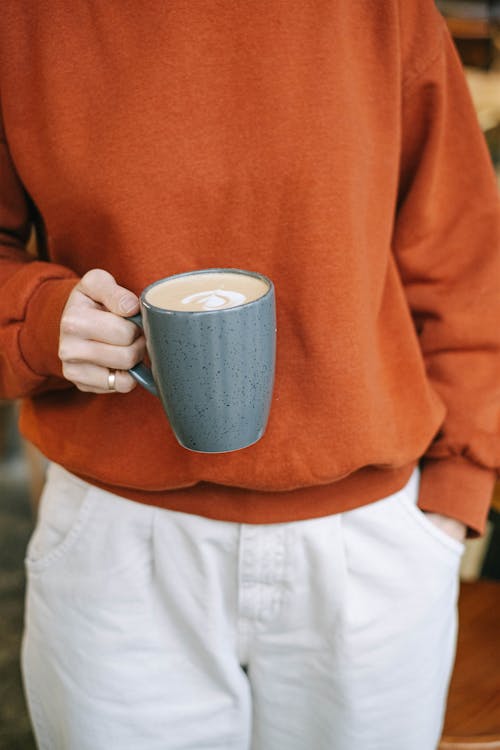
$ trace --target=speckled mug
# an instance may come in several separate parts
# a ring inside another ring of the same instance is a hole
[[[237,269],[222,269],[218,268],[185,273],[158,280],[146,288],[141,295],[141,314],[129,318],[144,329],[152,370],[141,363],[130,370],[133,377],[152,394],[160,398],[176,438],[182,446],[192,451],[208,453],[220,453],[238,450],[252,445],[263,436],[268,420],[274,383],[276,340],[275,292],[271,280],[261,274]],[[206,273],[237,273],[255,277],[267,284],[267,290],[260,298],[235,306],[221,309],[197,311],[171,310],[156,306],[147,299],[148,291],[170,279]]]

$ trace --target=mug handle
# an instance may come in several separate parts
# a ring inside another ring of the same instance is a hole
[[[159,395],[151,370],[142,361],[130,369],[129,372],[136,381],[153,395],[159,397]],[[140,313],[126,318],[143,330],[143,323],[141,314]]]

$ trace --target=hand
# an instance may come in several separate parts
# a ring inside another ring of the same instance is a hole
[[[467,528],[465,524],[453,518],[440,514],[424,511],[427,517],[443,531],[456,540],[460,542],[464,542],[466,535]]]
[[[78,390],[100,394],[110,393],[108,382],[109,370],[116,370],[115,390],[122,393],[130,392],[137,384],[127,370],[142,360],[145,350],[145,339],[137,326],[123,318],[139,312],[139,301],[136,295],[116,283],[112,275],[100,268],[87,272],[70,294],[61,318],[59,351],[64,377],[75,384]]]

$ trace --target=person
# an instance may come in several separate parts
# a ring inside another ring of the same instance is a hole
[[[7,2],[0,23],[1,150],[0,155],[0,397],[22,400],[20,430],[47,456],[50,466],[38,520],[27,550],[27,594],[22,659],[24,685],[36,739],[43,750],[209,750],[298,750],[432,750],[439,740],[456,643],[458,574],[464,538],[481,535],[499,463],[500,215],[495,177],[450,36],[432,0],[264,2],[123,3]],[[224,454],[195,454],[177,444],[158,400],[136,384],[127,370],[145,356],[145,340],[127,316],[137,313],[139,292],[156,279],[202,268],[237,268],[264,273],[276,284],[278,323],[277,369],[269,423],[264,437],[252,447]],[[26,250],[31,231],[37,238],[37,258]]]

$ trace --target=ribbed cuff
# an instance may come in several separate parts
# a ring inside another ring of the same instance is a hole
[[[463,522],[468,528],[467,537],[472,538],[483,534],[492,497],[496,474],[493,470],[481,467],[460,456],[452,456],[444,459],[424,459],[422,466],[421,480],[418,504],[420,510],[443,514]]]
[[[60,322],[65,305],[72,290],[78,282],[78,277],[67,279],[51,279],[43,282],[34,293],[30,300],[25,320],[21,330],[19,343],[22,354],[28,366],[37,374],[45,377],[50,376],[63,377],[61,362],[58,355],[60,331]]]

